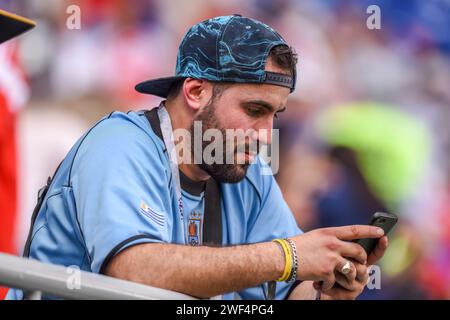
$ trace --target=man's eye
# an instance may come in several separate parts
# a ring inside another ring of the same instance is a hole
[[[257,117],[263,115],[263,113],[259,108],[257,109],[249,108],[248,107],[247,112],[250,116]]]

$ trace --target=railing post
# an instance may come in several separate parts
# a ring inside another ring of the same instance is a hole
[[[72,299],[112,299],[116,300],[137,299],[171,299],[176,300],[180,299],[189,300],[196,298],[180,293],[110,277],[76,269],[76,273],[67,271],[70,267],[45,263],[31,259],[18,257],[6,254],[0,253],[0,285],[8,287],[21,289],[25,293],[24,298],[30,300],[37,300],[42,299],[42,294],[57,298]],[[76,275],[76,284],[70,280]]]

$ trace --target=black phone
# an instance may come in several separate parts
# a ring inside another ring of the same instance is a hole
[[[372,217],[371,221],[370,221],[369,225],[380,227],[384,230],[384,235],[388,234],[396,224],[398,220],[397,216],[393,214],[381,212],[376,212]],[[363,239],[359,239],[352,241],[359,244],[363,247],[367,254],[368,257],[375,248],[380,238],[365,238]],[[342,288],[341,284],[335,283],[333,287],[336,288]]]
[[[375,226],[382,228],[384,231],[384,235],[387,235],[396,224],[399,218],[394,214],[381,212],[376,212],[373,216],[369,224]],[[380,238],[367,238],[363,239],[353,240],[362,246],[368,255],[374,250]]]

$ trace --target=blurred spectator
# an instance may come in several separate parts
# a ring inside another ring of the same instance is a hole
[[[20,222],[17,219],[17,210],[18,200],[17,195],[18,187],[16,142],[17,128],[17,114],[21,108],[25,105],[28,94],[28,87],[19,61],[17,55],[17,47],[15,41],[11,41],[0,46],[0,215],[0,252],[16,253],[14,242],[14,233]],[[5,292],[0,286],[0,297],[4,296]]]

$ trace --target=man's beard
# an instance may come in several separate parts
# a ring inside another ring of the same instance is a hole
[[[234,163],[215,163],[209,164],[204,162],[203,153],[206,147],[212,142],[202,140],[202,159],[198,166],[218,182],[223,183],[235,183],[239,182],[245,178],[250,163],[238,164],[236,162],[236,154],[234,149],[232,157]],[[223,159],[227,159],[226,149],[226,131],[224,127],[220,122],[215,113],[214,97],[199,115],[196,116],[191,127],[191,151],[194,155],[194,121],[201,121],[202,129],[202,134],[209,129],[217,129],[222,133],[223,141]],[[244,148],[248,151],[248,145]]]

